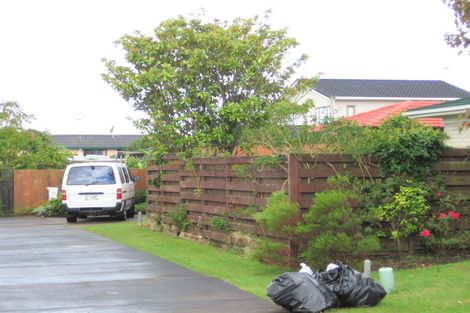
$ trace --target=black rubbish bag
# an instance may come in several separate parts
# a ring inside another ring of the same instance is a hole
[[[290,272],[286,272],[274,279],[268,288],[268,296],[277,304],[292,312],[312,313],[319,312],[326,309],[339,306],[338,298],[329,289],[322,285],[312,276],[306,273]]]
[[[318,281],[326,286],[339,298],[341,306],[351,307],[364,306],[375,306],[385,297],[386,292],[380,284],[376,283],[373,279],[364,277],[361,273],[340,262],[336,262],[337,268],[328,271],[316,273],[315,277]]]

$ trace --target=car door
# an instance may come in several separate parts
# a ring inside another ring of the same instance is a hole
[[[126,167],[124,167],[124,172],[126,176],[126,181],[128,181],[129,187],[129,197],[132,199],[134,199],[135,195],[135,186],[133,182],[132,177],[128,168]]]
[[[122,201],[124,202],[126,209],[129,209],[132,204],[131,197],[132,199],[132,194],[131,196],[132,191],[129,186],[129,178],[130,177],[126,176],[125,167],[121,166],[117,166],[118,169],[121,182],[122,196]]]

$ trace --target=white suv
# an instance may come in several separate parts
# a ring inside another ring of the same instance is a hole
[[[63,178],[61,191],[62,203],[64,208],[67,213],[67,223],[77,222],[77,218],[85,218],[88,216],[106,215],[115,216],[122,220],[133,217],[135,213],[134,209],[135,195],[135,190],[133,181],[139,181],[139,176],[131,177],[128,169],[125,164],[115,160],[102,157],[92,161],[92,157],[86,157],[83,163],[76,163],[68,165],[65,171]]]

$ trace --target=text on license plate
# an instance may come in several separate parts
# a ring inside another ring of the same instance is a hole
[[[83,198],[84,201],[93,201],[98,200],[98,195],[84,195]]]

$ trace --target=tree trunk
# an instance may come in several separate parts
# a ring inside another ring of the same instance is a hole
[[[401,241],[399,236],[397,236],[396,241],[397,245],[398,253],[399,258],[401,258],[402,254],[401,253]]]
[[[297,267],[299,263],[298,257],[299,251],[299,246],[297,241],[293,239],[289,239],[289,260],[290,266],[295,267]]]

